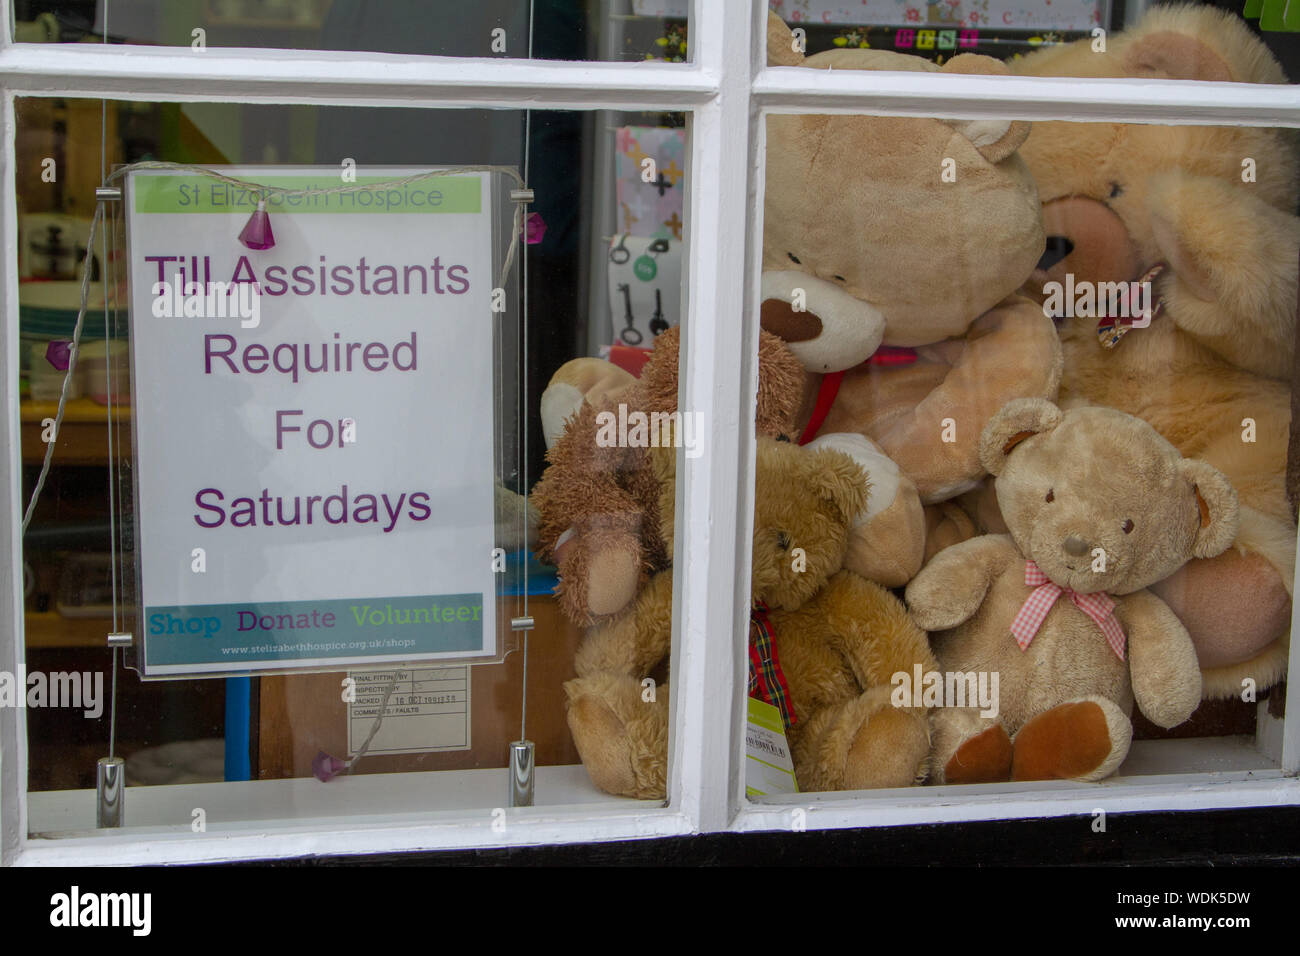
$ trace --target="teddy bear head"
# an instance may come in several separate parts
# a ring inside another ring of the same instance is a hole
[[[843,565],[854,519],[865,509],[871,484],[863,471],[846,453],[829,449],[813,450],[782,440],[760,436],[757,441],[755,479],[755,513],[752,556],[751,594],[754,600],[792,611],[811,599]],[[674,516],[675,454],[672,448],[651,449],[662,492],[660,502],[662,532],[671,554]]]
[[[1026,291],[1037,295],[1048,282],[1063,283],[1068,273],[1076,283],[1134,282],[1159,262],[1174,264],[1186,282],[1197,280],[1181,252],[1179,231],[1170,222],[1169,211],[1205,192],[1188,183],[1188,177],[1211,177],[1289,213],[1295,208],[1297,171],[1290,130],[1256,127],[1167,126],[1147,124],[1080,123],[1038,122],[1019,151],[1036,179],[1043,209],[1047,247]],[[1208,6],[1154,6],[1135,29],[1111,37],[1104,45],[1092,38],[1037,51],[1013,63],[1014,72],[1027,76],[1116,78],[1131,77],[1282,84],[1288,80],[1272,54],[1237,16]],[[1214,229],[1211,220],[1197,227]]]
[[[1016,151],[1030,131],[1025,122],[855,115],[772,115],[767,122],[763,240],[762,327],[786,340],[810,372],[832,372],[852,367],[869,357],[881,345],[920,346],[964,334],[973,321],[1023,284],[1044,250],[1036,185]],[[940,67],[919,57],[874,50],[831,50],[804,59],[784,22],[769,17],[768,54],[770,63],[818,69],[1003,74],[1009,69],[991,57],[962,53]]]
[[[1145,421],[1105,407],[1080,407],[1064,412],[1044,399],[1017,399],[1004,406],[987,424],[981,435],[980,460],[995,479],[996,496],[1004,521],[1018,548],[1056,585],[1082,593],[1128,594],[1166,578],[1190,559],[1218,556],[1230,545],[1238,529],[1238,495],[1222,472],[1199,460],[1186,459]]]

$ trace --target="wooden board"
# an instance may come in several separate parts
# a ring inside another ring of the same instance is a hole
[[[261,677],[257,721],[257,770],[259,779],[312,776],[311,762],[320,750],[345,759],[347,754],[346,704],[341,699],[343,672],[318,674]],[[497,768],[507,766],[509,743],[519,739],[523,669],[522,649],[509,653],[502,663],[471,666],[471,750],[436,753],[366,756],[357,766],[360,773]],[[561,616],[553,596],[530,596],[529,611],[536,623],[529,639],[527,736],[536,744],[535,762],[540,766],[575,764],[581,762],[566,724],[562,683],[575,675],[572,662],[583,632]],[[506,646],[511,647],[520,636],[508,633],[509,621],[500,625],[507,629]]]

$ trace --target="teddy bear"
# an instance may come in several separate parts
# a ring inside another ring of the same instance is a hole
[[[951,784],[1044,779],[1099,780],[1113,773],[1129,752],[1132,704],[1157,726],[1170,728],[1186,720],[1201,701],[1201,677],[1191,637],[1170,608],[1150,589],[1192,558],[1211,558],[1228,548],[1237,532],[1238,495],[1224,474],[1203,461],[1185,458],[1142,419],[1100,406],[1062,410],[1044,399],[1023,399],[1010,402],[986,426],[980,439],[980,459],[990,474],[1008,534],[979,536],[939,552],[908,585],[905,597],[915,623],[929,631],[942,678],[986,675],[995,689],[992,707],[951,706],[934,709],[933,781]]]
[[[785,340],[808,372],[798,421],[801,439],[823,431],[865,434],[912,480],[925,504],[953,499],[984,477],[977,451],[982,425],[1011,398],[1055,398],[1063,359],[1055,329],[1036,302],[1016,294],[1045,251],[1036,183],[1016,152],[1030,131],[1026,122],[856,115],[783,114],[768,117],[763,222],[761,326]],[[785,23],[768,16],[768,60],[774,65],[829,70],[877,70],[1005,75],[1009,68],[989,56],[955,55],[941,67],[921,57],[870,49],[836,49],[805,57]]]
[[[581,627],[605,620],[622,610],[654,573],[668,566],[672,555],[659,531],[660,490],[644,446],[602,441],[601,424],[626,419],[632,413],[671,415],[677,411],[680,328],[674,326],[659,335],[639,378],[609,362],[593,358],[573,359],[556,372],[542,397],[543,427],[549,437],[548,466],[530,496],[540,515],[536,537],[538,557],[558,567],[557,598],[563,613]],[[850,566],[871,580],[900,587],[919,569],[923,556],[923,515],[916,489],[877,448],[861,436],[826,436],[876,476],[871,493],[853,522]],[[804,369],[785,344],[769,333],[760,332],[756,426],[758,433],[775,437],[793,432]],[[700,439],[682,418],[683,441]]]
[[[761,675],[751,667],[751,688],[781,709],[800,791],[906,786],[923,780],[928,768],[930,737],[926,707],[893,705],[890,686],[893,674],[934,667],[925,635],[910,619],[901,601],[882,587],[841,568],[854,515],[861,509],[865,492],[862,471],[850,457],[832,449],[814,450],[759,436],[756,453],[756,496],[752,567],[751,662],[757,654],[763,665]],[[670,687],[661,681],[649,695],[645,679],[662,667],[669,654],[674,570],[658,571],[623,614],[590,630],[576,655],[576,677],[566,683],[567,717],[575,744],[594,784],[608,793],[643,798],[665,797]],[[671,540],[675,458],[671,449],[652,449],[651,458],[663,490],[661,535]]]
[[[1197,558],[1153,588],[1187,627],[1197,648],[1206,698],[1228,698],[1273,684],[1285,674],[1296,551],[1296,525],[1285,487],[1300,254],[1300,220],[1295,216],[1298,166],[1292,131],[1257,127],[1039,122],[1019,151],[1038,182],[1048,247],[1026,290],[1057,317],[1065,358],[1059,400],[1063,407],[1086,403],[1111,407],[1146,420],[1185,455],[1205,460],[1226,474],[1240,494],[1240,526],[1234,546],[1215,557]],[[1144,77],[1280,84],[1288,81],[1271,53],[1238,17],[1207,6],[1153,7],[1136,27],[1099,44],[1092,39],[1037,51],[1013,63],[1016,73],[1033,76]]]

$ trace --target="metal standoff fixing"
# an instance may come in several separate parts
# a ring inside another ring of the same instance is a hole
[[[118,187],[96,187],[95,194],[96,201],[120,201],[122,198],[122,190]]]
[[[534,192],[529,188],[511,190],[510,195],[510,199],[515,202],[529,204],[534,203]]]
[[[123,806],[125,783],[125,763],[122,757],[105,757],[99,759],[97,763],[96,788],[97,792],[97,828],[117,828],[123,825]]]
[[[118,632],[107,634],[107,645],[111,648],[127,648],[132,646],[133,642],[133,634],[129,632]]]
[[[520,631],[533,630],[535,623],[533,616],[527,616],[516,617],[511,619],[511,626],[513,631]]]
[[[523,740],[510,743],[510,763],[509,767],[510,781],[509,806],[514,807],[532,806],[534,801],[534,789],[535,747],[532,741]]]

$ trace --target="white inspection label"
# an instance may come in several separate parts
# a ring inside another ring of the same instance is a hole
[[[392,754],[466,750],[471,747],[469,667],[452,667],[348,672],[354,682],[356,700],[348,705],[348,753],[353,756],[373,730],[386,694],[392,687],[379,729],[368,749],[368,754]]]

